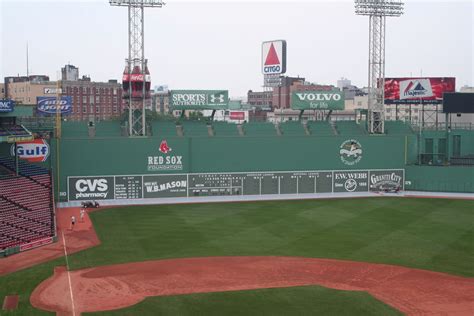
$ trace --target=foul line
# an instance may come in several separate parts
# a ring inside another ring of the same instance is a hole
[[[63,242],[63,247],[65,256],[67,271],[69,287],[71,300],[72,306],[72,310],[73,316],[75,316],[74,298],[73,297],[72,285],[70,273],[69,268],[68,257],[66,247],[66,243],[63,230],[61,231]]]

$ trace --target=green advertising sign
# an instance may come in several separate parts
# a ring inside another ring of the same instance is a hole
[[[228,109],[229,99],[227,90],[172,90],[171,93],[170,107],[174,110],[202,110],[206,109],[217,110]]]
[[[293,92],[291,99],[291,108],[298,110],[314,109],[327,110],[344,110],[345,106],[344,101],[344,93],[338,90],[332,90],[330,91],[309,91]]]

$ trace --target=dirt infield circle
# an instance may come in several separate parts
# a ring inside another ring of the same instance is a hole
[[[104,266],[70,272],[75,313],[120,309],[138,303],[147,297],[183,294],[288,287],[310,285],[318,285],[339,290],[366,291],[376,298],[409,315],[474,315],[474,279],[458,277],[440,273],[394,266],[337,260],[291,257],[207,257],[201,258],[173,259]],[[69,289],[68,274],[64,267],[57,267],[53,276],[41,283],[33,292],[30,299],[33,306],[40,309],[56,312],[61,315],[72,314],[71,294]]]

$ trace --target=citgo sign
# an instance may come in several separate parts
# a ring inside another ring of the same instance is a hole
[[[50,152],[48,143],[42,139],[36,139],[36,140],[24,142],[17,142],[17,153],[19,158],[27,160],[31,162],[42,162],[46,161],[48,157]],[[11,150],[11,155],[15,157],[15,145],[12,145]]]
[[[262,42],[262,73],[265,75],[282,74],[286,72],[286,41],[282,40],[278,40],[274,41]]]

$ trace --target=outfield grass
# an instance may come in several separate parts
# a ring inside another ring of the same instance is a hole
[[[468,277],[474,277],[474,205],[473,201],[430,199],[365,198],[357,199],[290,201],[278,201],[250,203],[200,204],[125,207],[92,213],[91,217],[102,244],[97,247],[70,256],[69,261],[72,269],[136,261],[181,257],[251,255],[271,255],[331,258],[391,264],[443,272]],[[228,293],[184,296],[172,298],[151,298],[133,308],[159,308],[154,305],[175,302],[184,312],[199,308],[205,313],[213,308],[220,309],[219,297],[225,301],[226,295],[241,295],[237,302],[255,301],[254,305],[267,304],[276,298],[288,295],[288,312],[292,307],[292,289],[279,289],[274,292]],[[20,309],[11,315],[31,315],[26,299],[37,284],[51,274],[53,265],[65,261],[58,258],[54,264],[48,263],[0,278],[0,297],[17,292],[22,299]],[[353,311],[364,305],[367,300],[356,293],[348,292],[343,297],[354,295],[347,304]],[[308,310],[324,314],[323,306],[314,306],[308,297]],[[313,287],[302,291],[323,291],[325,295],[332,296],[332,290]],[[195,306],[196,297],[208,297],[202,305]],[[231,308],[247,308],[239,305]],[[175,306],[161,308],[169,308],[171,312]]]
[[[86,313],[86,315],[116,316],[121,315],[212,315],[218,316],[225,315],[267,315],[271,316],[280,315],[359,315],[363,316],[398,315],[402,314],[364,292],[341,291],[315,286],[299,287],[277,289],[268,289],[231,292],[209,293],[147,298],[144,302],[122,310],[96,313]]]

